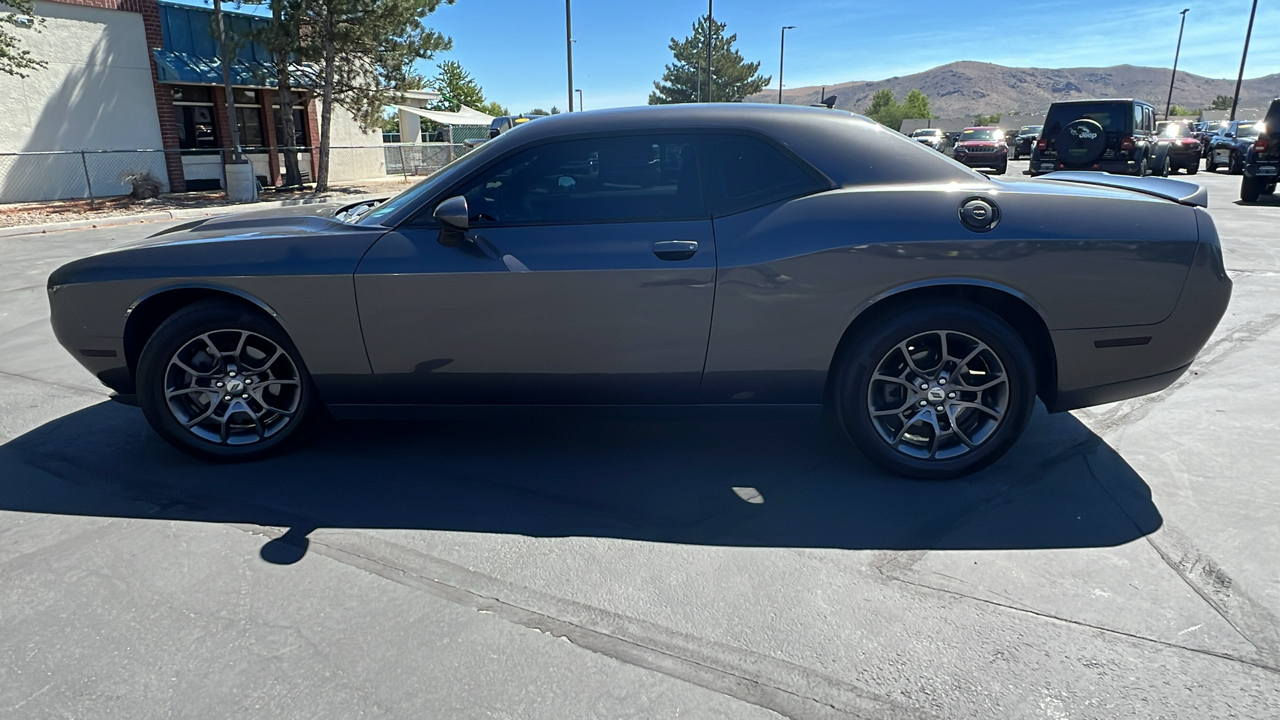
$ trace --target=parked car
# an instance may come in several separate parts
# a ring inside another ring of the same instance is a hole
[[[539,115],[518,115],[514,116],[502,116],[494,118],[491,122],[488,132],[488,138],[492,139],[522,124],[543,116]]]
[[[1258,137],[1246,153],[1240,196],[1246,202],[1256,201],[1260,195],[1273,194],[1277,186],[1277,179],[1280,174],[1280,97],[1272,101],[1263,121],[1258,127]]]
[[[1219,167],[1226,167],[1228,174],[1236,175],[1242,174],[1247,151],[1259,137],[1259,122],[1252,120],[1245,121],[1231,121],[1217,131],[1210,139],[1210,153],[1205,162],[1205,167],[1208,172],[1216,172]]]
[[[1157,124],[1157,133],[1156,142],[1165,147],[1165,153],[1168,159],[1169,172],[1184,170],[1188,175],[1197,174],[1200,164],[1200,141],[1194,137],[1190,126],[1185,123],[1163,121]]]
[[[997,175],[1007,173],[1008,149],[1003,131],[997,127],[971,127],[963,130],[954,149],[954,158],[959,162],[973,168],[989,168],[994,170]]]
[[[1201,144],[1201,157],[1206,159],[1209,155],[1209,143],[1211,138],[1222,128],[1226,125],[1226,121],[1206,121],[1199,124],[1196,135]]]
[[[447,405],[825,405],[865,456],[904,476],[939,478],[969,473],[998,460],[1020,436],[1039,397],[1051,413],[1162,391],[1185,372],[1225,311],[1231,291],[1205,189],[1194,183],[1063,172],[1032,182],[1002,182],[973,171],[873,122],[823,108],[688,104],[605,110],[552,116],[498,137],[385,203],[337,218],[312,206],[194,220],[127,247],[70,262],[48,277],[51,322],[58,341],[123,402],[135,402],[161,437],[188,454],[219,461],[257,459],[295,445],[325,409],[335,417],[405,417],[416,408]],[[679,173],[647,188],[598,182],[584,188],[562,172],[597,157],[602,181],[615,158],[644,160],[654,144],[662,157],[680,156]]]
[[[936,128],[922,128],[913,132],[910,137],[920,143],[930,147],[935,150],[942,150],[945,138],[941,130]]]
[[[1134,99],[1092,99],[1054,102],[1046,114],[1043,133],[1037,142],[1031,158],[1029,174],[1036,175],[1062,170],[1096,170],[1110,173],[1143,176],[1151,173],[1168,174],[1167,157],[1155,138],[1155,110],[1149,103]]]
[[[1012,159],[1017,160],[1024,156],[1030,155],[1038,138],[1040,137],[1042,126],[1038,125],[1021,126],[1010,147],[1012,155]]]

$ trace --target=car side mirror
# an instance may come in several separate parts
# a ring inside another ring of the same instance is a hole
[[[442,201],[433,212],[433,217],[440,223],[440,233],[438,240],[439,244],[449,247],[456,247],[464,240],[465,232],[469,227],[469,213],[466,198],[462,196],[455,196]]]
[[[1228,133],[1225,133],[1225,137],[1230,138],[1235,138],[1235,133],[1230,132],[1226,132]]]

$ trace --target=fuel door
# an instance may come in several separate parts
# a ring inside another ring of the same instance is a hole
[[[1000,217],[1000,210],[994,201],[989,198],[978,196],[972,196],[964,200],[959,209],[959,214],[962,224],[968,229],[975,232],[988,232],[998,224]]]

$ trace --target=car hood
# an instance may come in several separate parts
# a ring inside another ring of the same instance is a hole
[[[335,214],[351,203],[312,203],[303,205],[258,210],[198,219],[162,230],[145,238],[112,248],[118,250],[202,242],[224,242],[257,238],[302,236],[351,226],[335,219]]]

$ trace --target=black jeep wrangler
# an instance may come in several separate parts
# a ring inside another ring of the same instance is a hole
[[[1156,112],[1151,104],[1135,99],[1091,99],[1055,102],[1051,105],[1046,115],[1042,132],[1033,149],[1028,174],[1035,175],[1064,170],[1091,170],[1140,176],[1150,174],[1167,175],[1169,171],[1168,153],[1156,140],[1155,124]]]
[[[1245,154],[1240,194],[1241,200],[1248,202],[1256,201],[1261,195],[1275,193],[1280,172],[1280,98],[1273,100],[1259,128],[1257,138]]]

